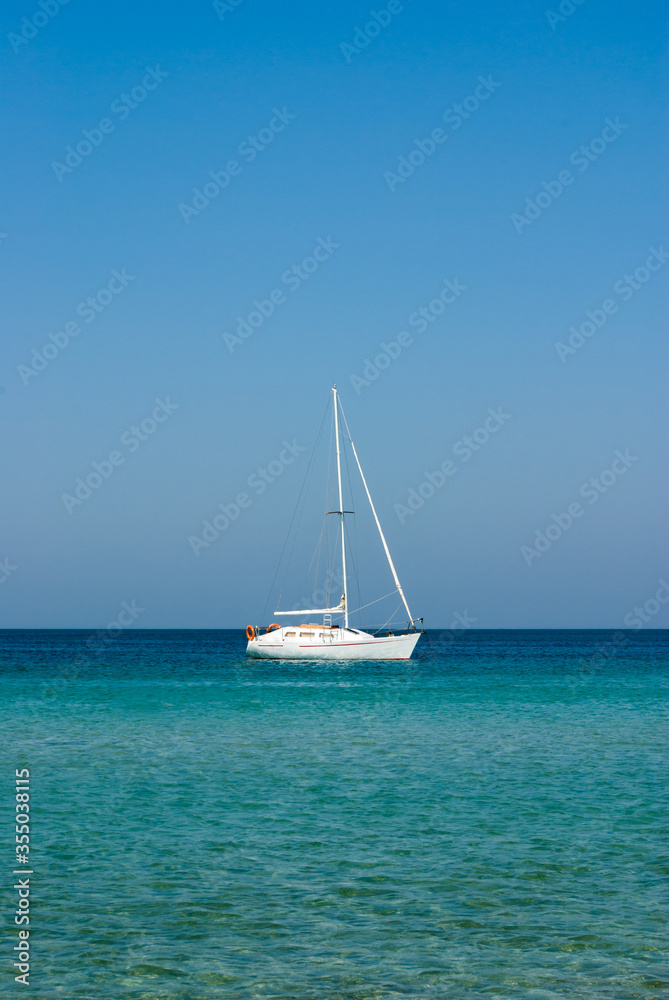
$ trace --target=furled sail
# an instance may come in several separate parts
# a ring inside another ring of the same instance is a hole
[[[305,609],[289,611],[275,611],[275,615],[294,615],[317,614],[328,614],[337,613],[345,611],[346,605],[346,599],[344,594],[342,594],[340,604],[336,607],[332,608],[310,609]]]

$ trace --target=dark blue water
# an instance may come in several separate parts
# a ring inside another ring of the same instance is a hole
[[[669,994],[663,890],[669,871],[666,843],[668,632],[565,631],[430,633],[410,663],[315,664],[244,660],[245,634],[241,631],[11,632],[1,633],[3,778],[0,813],[5,871],[2,993],[46,998],[212,998],[284,1000],[402,998],[666,998]],[[31,987],[13,983],[14,909],[14,770],[31,769]]]

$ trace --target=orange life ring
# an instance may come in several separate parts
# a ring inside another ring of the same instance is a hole
[[[254,627],[249,625],[246,629],[246,635],[248,640],[251,641],[255,638],[255,631]]]
[[[279,629],[282,627],[277,623],[272,623],[267,627],[266,632],[268,633],[274,629]]]

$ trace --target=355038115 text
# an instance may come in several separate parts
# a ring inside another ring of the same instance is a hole
[[[13,874],[22,876],[13,887],[18,893],[18,902],[13,921],[18,928],[18,942],[13,949],[15,959],[13,965],[19,974],[15,976],[15,981],[29,986],[30,962],[29,926],[30,922],[30,877],[33,873],[31,869],[19,867],[29,864],[30,842],[30,773],[28,768],[16,769],[16,789],[15,793],[16,805],[16,824],[15,828],[16,864]]]

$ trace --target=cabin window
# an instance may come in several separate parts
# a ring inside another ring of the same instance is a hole
[[[294,637],[296,636],[296,632],[294,631],[288,631],[286,632],[285,633],[285,637]]]
[[[314,637],[314,633],[312,632],[300,632],[300,637]]]

